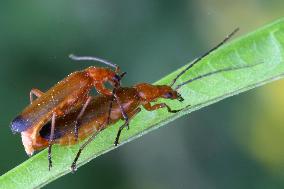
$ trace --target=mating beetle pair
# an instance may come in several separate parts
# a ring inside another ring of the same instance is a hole
[[[80,148],[71,166],[72,170],[76,171],[76,163],[82,151],[95,137],[99,132],[121,119],[125,121],[123,125],[119,128],[115,141],[115,145],[119,144],[119,139],[121,132],[125,127],[129,127],[129,121],[141,111],[141,105],[148,111],[153,111],[162,108],[166,108],[168,112],[175,113],[181,110],[172,110],[166,103],[162,103],[151,105],[151,103],[161,98],[183,101],[183,99],[177,90],[184,85],[211,75],[255,66],[256,64],[241,66],[230,67],[199,75],[173,87],[179,77],[205,57],[218,48],[232,37],[238,30],[237,28],[220,43],[200,57],[196,59],[183,70],[175,77],[170,85],[155,85],[144,83],[137,84],[132,87],[120,87],[120,81],[124,74],[119,74],[119,67],[107,61],[93,57],[82,57],[70,56],[75,60],[89,60],[98,61],[116,68],[114,71],[106,68],[91,67],[79,72],[74,72],[53,87],[45,93],[36,89],[32,90],[30,95],[31,103],[23,112],[12,121],[11,126],[13,132],[20,132],[22,136],[22,140],[27,154],[32,155],[34,151],[43,149],[48,147],[49,170],[52,166],[51,155],[51,148],[53,144],[67,145],[71,145],[89,137],[87,141]],[[88,94],[93,87],[101,94],[93,97]],[[103,84],[108,81],[113,87],[113,90],[106,89]],[[32,96],[34,93],[38,98],[33,101]]]

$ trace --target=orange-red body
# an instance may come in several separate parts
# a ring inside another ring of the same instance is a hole
[[[206,73],[182,82],[173,89],[172,87],[183,74],[212,52],[217,49],[233,36],[239,30],[236,29],[217,45],[185,67],[173,80],[170,86],[164,85],[153,85],[145,83],[138,84],[130,88],[124,88],[120,87],[119,82],[121,78],[116,74],[118,69],[114,72],[107,69],[101,69],[92,67],[80,72],[76,72],[72,74],[45,93],[35,90],[34,94],[41,97],[36,100],[21,113],[12,123],[12,130],[15,132],[21,132],[23,144],[27,153],[31,154],[35,151],[48,147],[48,151],[49,169],[52,165],[51,156],[51,148],[52,144],[71,145],[77,142],[77,139],[82,140],[89,136],[91,136],[80,148],[71,166],[72,170],[76,171],[76,163],[82,151],[89,142],[95,137],[97,133],[121,119],[125,120],[125,123],[119,128],[115,142],[117,146],[121,130],[129,125],[129,120],[137,114],[140,110],[140,106],[143,106],[146,110],[151,111],[163,108],[167,108],[168,112],[175,113],[181,110],[172,110],[166,103],[160,103],[153,105],[150,104],[160,98],[184,100],[177,91],[181,87],[192,82],[218,73],[247,68],[257,65],[253,65],[225,68]],[[93,60],[102,62],[113,67],[117,67],[111,63],[94,57],[80,57],[72,56],[74,60]],[[95,97],[91,100],[88,93],[94,86],[101,95]],[[107,81],[115,87],[113,93],[105,88],[102,84]],[[78,135],[72,133],[75,126],[75,131]],[[79,124],[78,126],[78,119],[80,116]],[[53,120],[50,122],[51,116]]]
[[[112,91],[105,88],[104,83],[108,82],[114,86],[116,83],[118,78],[115,72],[109,69],[105,68],[90,67],[82,71],[75,72],[71,74],[51,88],[47,92],[43,93],[21,112],[11,123],[11,127],[14,132],[20,132],[29,131],[29,137],[32,141],[24,141],[27,143],[31,143],[37,136],[40,128],[45,124],[51,119],[53,112],[58,117],[66,114],[76,107],[80,107],[86,100],[89,96],[90,91],[94,86],[98,92],[104,95],[111,95]],[[26,152],[30,155],[33,153],[33,149],[26,148]]]
[[[129,117],[132,117],[141,105],[146,109],[150,111],[165,107],[165,104],[158,104],[151,106],[150,102],[153,102],[159,98],[163,98],[176,99],[181,98],[176,91],[172,90],[168,85],[157,86],[143,83],[130,88],[122,87],[118,89],[116,93],[124,110]],[[101,95],[94,97],[86,109],[81,119],[79,129],[79,138],[81,141],[95,132],[103,129],[123,118],[120,108],[116,100],[113,103],[110,114],[108,114],[109,110],[109,105],[112,98],[111,96]],[[56,120],[55,136],[53,143],[64,145],[71,145],[77,142],[77,141],[73,133],[75,119],[80,111],[81,107],[79,106],[67,114],[62,116]],[[47,147],[50,134],[50,123],[44,126],[32,127],[22,133],[22,139],[26,149],[30,149],[34,151],[43,149]],[[110,120],[110,124],[106,124],[109,116]],[[30,141],[30,143],[25,143],[24,141]],[[36,137],[31,138],[32,136]]]

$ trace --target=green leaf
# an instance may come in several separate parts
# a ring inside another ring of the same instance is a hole
[[[161,110],[150,112],[143,110],[137,117],[131,121],[130,130],[124,130],[121,139],[122,144],[126,143],[166,124],[184,115],[196,110],[214,103],[223,99],[259,86],[271,81],[282,78],[284,73],[284,65],[283,61],[284,53],[284,19],[281,19],[250,34],[233,41],[214,52],[207,57],[195,66],[180,78],[178,82],[181,82],[205,73],[224,68],[256,64],[261,62],[262,64],[248,68],[220,73],[194,82],[184,86],[179,91],[185,99],[185,102],[171,101],[165,101],[174,109],[185,107],[184,111],[174,114],[170,114],[165,110]],[[76,145],[68,147],[54,146],[53,151],[53,168],[48,172],[47,150],[45,150],[30,158],[26,161],[0,177],[0,187],[5,189],[30,188],[39,188],[56,179],[70,172],[70,166],[80,145]],[[113,143],[119,126],[123,122],[119,122],[101,132],[97,137],[83,152],[79,160],[78,166],[82,165],[102,154],[114,149]],[[156,84],[169,84],[181,69],[179,69],[157,82]]]

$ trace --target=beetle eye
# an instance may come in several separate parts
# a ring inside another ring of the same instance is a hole
[[[166,97],[164,98],[169,98],[169,99],[173,97],[173,94],[170,92],[166,93],[164,96]]]
[[[120,78],[121,79],[119,75],[115,74],[114,76],[114,80],[118,82],[119,80],[120,82]]]
[[[113,80],[117,86],[118,85],[120,84],[121,77],[119,75],[115,74],[113,78]]]

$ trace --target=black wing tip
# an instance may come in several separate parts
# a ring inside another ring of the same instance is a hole
[[[18,116],[11,122],[11,126],[10,126],[13,133],[18,133],[22,132],[26,130],[30,127],[30,125],[29,121],[25,119],[20,115]]]

